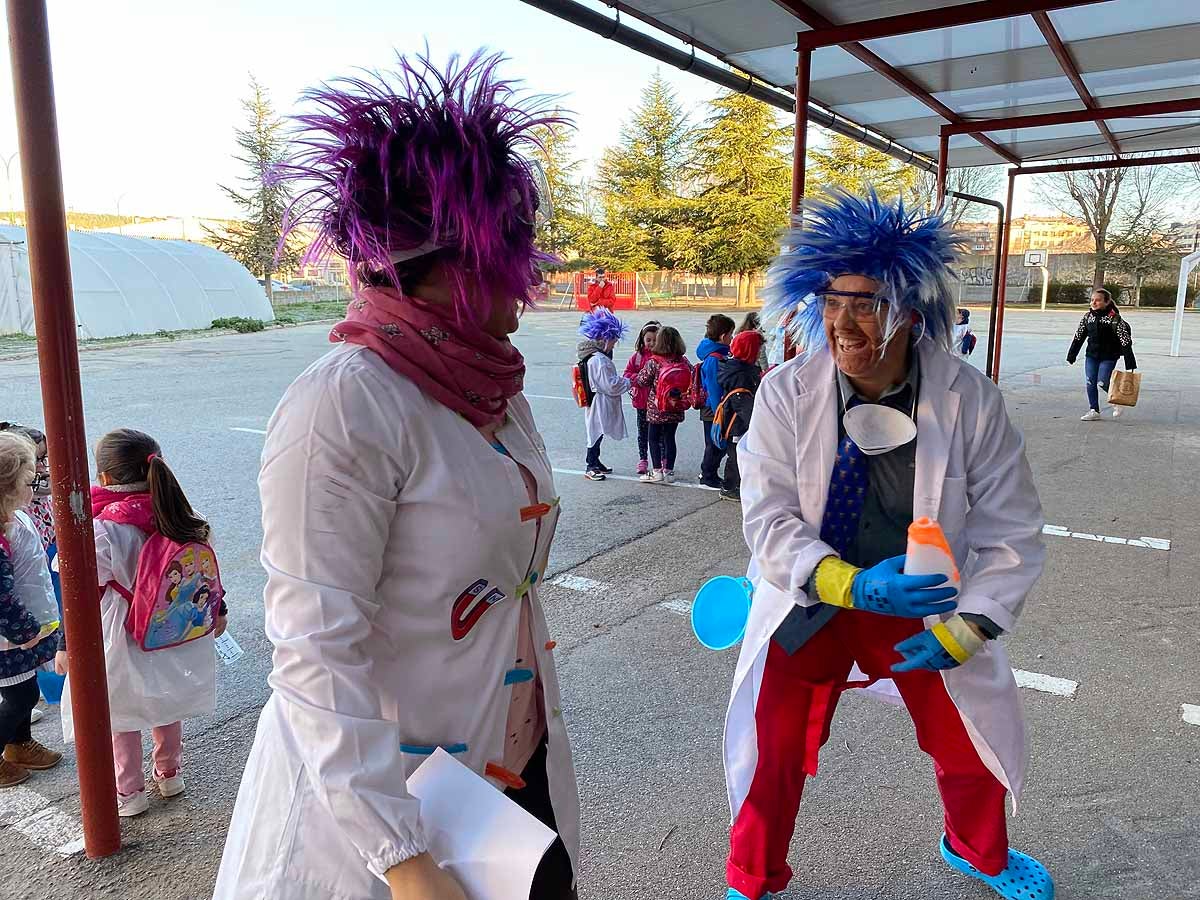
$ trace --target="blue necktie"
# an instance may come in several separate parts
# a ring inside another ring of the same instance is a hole
[[[831,475],[829,490],[820,535],[822,541],[834,549],[844,558],[855,541],[869,483],[869,459],[847,434],[840,439]],[[774,634],[774,639],[790,655],[800,648],[838,612],[837,607],[822,603],[806,607],[794,607]],[[851,398],[846,409],[852,408],[860,402],[857,398]]]
[[[867,457],[849,436],[844,436],[840,441],[833,468],[820,536],[822,541],[835,549],[842,557],[846,557],[856,537],[869,483],[869,466]]]

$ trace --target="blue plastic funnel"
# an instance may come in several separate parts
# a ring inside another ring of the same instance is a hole
[[[691,611],[691,622],[695,635],[701,644],[710,650],[724,650],[734,646],[743,638],[749,615],[753,588],[750,580],[728,576],[717,576],[706,582],[696,594]]]

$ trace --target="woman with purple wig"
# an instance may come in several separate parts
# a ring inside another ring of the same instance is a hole
[[[559,833],[531,882],[530,898],[573,898],[579,843],[578,795],[547,628],[537,595],[559,512],[551,466],[522,389],[525,361],[509,339],[544,258],[533,246],[539,199],[537,172],[519,153],[533,146],[532,128],[560,121],[495,75],[500,58],[478,55],[438,70],[426,58],[400,59],[398,72],[335,82],[306,94],[311,111],[299,117],[301,152],[281,173],[299,186],[290,224],[316,227],[315,253],[333,252],[346,258],[355,283],[347,317],[330,334],[337,346],[293,382],[269,423],[259,483],[263,505],[266,632],[274,646],[271,686],[239,793],[214,895],[221,899],[462,900],[462,888],[431,859],[419,800],[406,792],[406,779],[436,748],[444,749]]]

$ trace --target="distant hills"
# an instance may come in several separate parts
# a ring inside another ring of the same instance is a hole
[[[69,228],[81,230],[100,230],[140,223],[162,221],[167,217],[117,215],[106,213],[93,213],[70,211],[67,214],[67,223]],[[0,211],[0,224],[25,225],[25,212],[21,211]]]

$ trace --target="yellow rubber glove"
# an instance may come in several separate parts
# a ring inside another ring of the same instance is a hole
[[[821,560],[814,572],[813,580],[818,598],[823,603],[847,609],[853,608],[853,586],[855,578],[861,569],[846,562],[835,556],[829,556]]]

